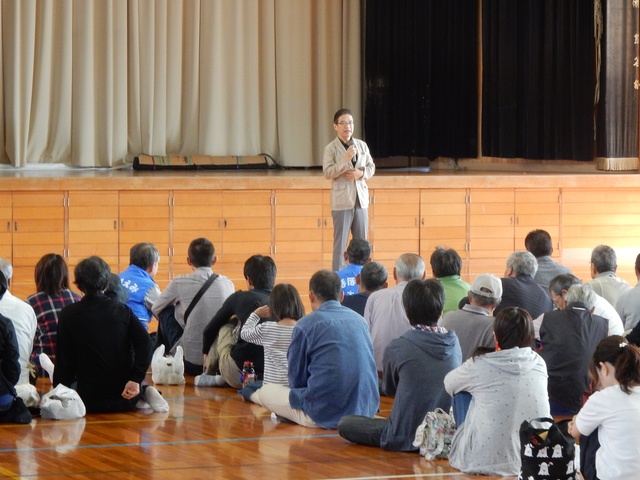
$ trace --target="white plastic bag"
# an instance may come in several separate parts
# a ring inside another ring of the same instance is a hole
[[[448,458],[451,446],[452,439],[456,429],[455,421],[451,413],[447,413],[440,408],[436,408],[435,411],[428,412],[421,425],[417,428],[413,446],[420,448],[420,455],[424,456],[426,460],[432,460],[436,458]]]
[[[86,413],[85,405],[77,392],[61,384],[42,396],[41,403],[41,417],[45,419],[68,420],[80,418],[84,417]]]
[[[185,384],[184,369],[183,351],[181,346],[177,346],[175,356],[164,356],[165,350],[164,345],[160,345],[155,351],[153,355],[151,364],[152,372],[152,379],[154,384],[169,385],[181,385]]]

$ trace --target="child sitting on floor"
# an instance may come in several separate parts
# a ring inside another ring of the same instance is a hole
[[[297,289],[289,284],[277,284],[270,295],[269,306],[261,306],[249,316],[241,331],[241,338],[246,341],[264,346],[265,365],[263,382],[256,382],[245,387],[242,392],[243,398],[259,404],[259,396],[255,393],[263,384],[273,384],[288,385],[288,368],[287,353],[291,340],[293,329],[298,319],[305,315],[304,307]],[[260,323],[260,318],[268,318],[273,316],[277,322],[268,321]]]
[[[630,345],[624,337],[615,335],[601,340],[594,353],[590,367],[590,372],[596,391],[569,424],[569,434],[580,440],[581,454],[580,465],[585,480],[591,480],[597,478],[601,480],[634,478],[640,470],[640,405],[640,348]]]

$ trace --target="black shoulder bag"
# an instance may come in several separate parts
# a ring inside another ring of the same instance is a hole
[[[184,323],[186,327],[188,317],[195,306],[204,294],[212,284],[219,275],[214,273],[209,277],[199,290],[189,305],[184,315]]]

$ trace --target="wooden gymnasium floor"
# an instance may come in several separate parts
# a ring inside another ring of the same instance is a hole
[[[461,480],[503,478],[466,475],[451,468],[446,460],[431,462],[414,453],[387,452],[381,449],[354,445],[340,438],[336,431],[313,429],[273,421],[268,411],[259,406],[244,402],[234,389],[226,388],[195,388],[192,377],[188,377],[186,386],[159,386],[170,406],[170,413],[148,413],[141,411],[119,414],[91,414],[79,420],[61,421],[34,419],[31,425],[0,425],[0,478],[31,479],[152,479],[159,480],[192,479],[249,479],[253,480],[306,479],[385,479],[415,478],[433,480]],[[392,400],[383,397],[381,415],[389,415]],[[49,390],[50,384],[39,379],[38,389],[43,392]]]

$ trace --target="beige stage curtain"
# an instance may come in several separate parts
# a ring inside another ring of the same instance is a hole
[[[137,154],[272,155],[284,166],[320,166],[323,146],[336,135],[332,128],[332,113],[343,105],[353,109],[357,122],[361,117],[360,1],[345,0],[0,0],[2,69],[0,135],[1,161],[19,167],[31,164],[61,163],[86,167],[107,167],[117,165]]]

